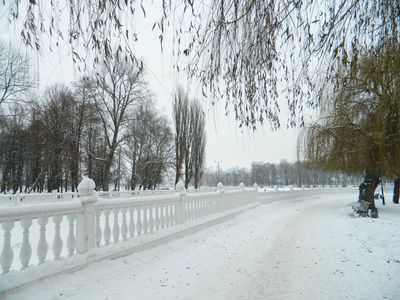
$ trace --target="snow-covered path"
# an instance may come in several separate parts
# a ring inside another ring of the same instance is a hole
[[[218,299],[400,299],[400,207],[393,204],[379,207],[380,219],[351,218],[349,202],[357,198],[357,191],[348,189],[324,194],[310,198],[279,201],[244,212],[233,220],[169,243],[116,260],[97,263],[75,273],[50,278],[5,299]]]

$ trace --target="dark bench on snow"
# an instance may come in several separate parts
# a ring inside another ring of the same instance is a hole
[[[352,206],[353,211],[357,213],[358,215],[358,217],[363,216],[369,216],[368,211],[370,203],[366,201],[362,200],[359,202],[358,202]]]

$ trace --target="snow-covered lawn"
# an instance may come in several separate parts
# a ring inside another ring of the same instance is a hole
[[[105,299],[109,300],[134,299],[400,299],[400,206],[393,204],[388,198],[386,206],[382,206],[378,200],[379,219],[352,217],[348,204],[357,198],[357,189],[342,189],[323,192],[318,196],[276,201],[244,212],[232,220],[177,240],[118,259],[99,262],[74,273],[52,277],[9,296],[4,299]]]

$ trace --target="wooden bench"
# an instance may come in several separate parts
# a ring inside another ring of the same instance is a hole
[[[356,204],[352,206],[353,211],[357,213],[358,215],[358,217],[363,216],[369,216],[368,211],[370,203],[366,201],[362,200]]]

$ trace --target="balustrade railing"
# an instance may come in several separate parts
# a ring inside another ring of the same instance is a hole
[[[177,192],[166,195],[118,198],[99,198],[96,192],[89,196],[74,197],[73,200],[60,203],[43,203],[31,205],[21,205],[14,207],[0,207],[0,221],[4,239],[0,239],[0,263],[3,277],[7,275],[11,270],[25,270],[31,265],[40,265],[49,260],[58,260],[87,252],[91,248],[100,248],[108,245],[121,243],[141,235],[151,234],[156,231],[221,212],[257,201],[257,191],[253,189],[245,190],[243,186],[235,191],[225,191],[220,185],[216,192],[198,193],[188,194],[178,183]]]
[[[17,206],[29,204],[44,203],[59,202],[70,201],[79,198],[79,194],[75,192],[58,193],[57,191],[54,191],[50,193],[15,194],[10,194],[0,195],[0,206]],[[108,198],[112,199],[117,198],[126,198],[142,196],[147,196],[164,195],[173,194],[175,190],[163,190],[143,190],[121,191],[110,191],[106,192],[102,191],[98,192],[100,198]]]

